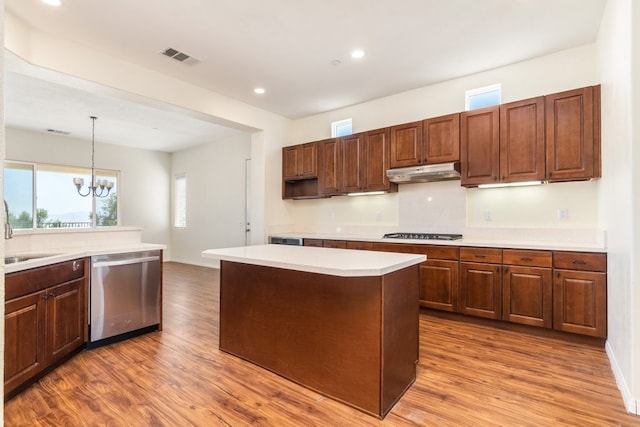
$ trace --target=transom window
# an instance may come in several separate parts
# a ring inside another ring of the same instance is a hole
[[[91,182],[91,170],[87,168],[35,163],[7,161],[4,167],[4,197],[9,209],[9,222],[14,229],[53,228],[77,228],[101,226],[119,226],[118,203],[117,197],[119,178],[119,172],[112,170],[96,170],[96,180],[104,179],[114,182],[114,187],[106,198],[83,197],[79,195],[73,182],[73,178],[83,178],[85,183]]]
[[[490,106],[500,105],[501,101],[501,83],[465,91],[465,110],[472,110]]]

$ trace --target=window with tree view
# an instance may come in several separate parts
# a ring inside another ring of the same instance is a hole
[[[83,178],[85,183],[91,182],[91,169],[57,165],[16,162],[5,162],[4,173],[4,196],[9,208],[9,221],[14,229],[47,228],[77,228],[97,226],[118,226],[118,207],[117,196],[119,175],[117,171],[103,170],[96,170],[96,179],[105,179],[113,182],[114,186],[108,196],[103,198],[83,197],[79,195],[73,183],[73,178]]]

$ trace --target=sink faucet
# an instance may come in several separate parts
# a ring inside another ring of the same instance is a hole
[[[9,209],[6,200],[4,200],[5,214],[4,236],[5,239],[11,239],[13,234],[13,231],[9,221]]]

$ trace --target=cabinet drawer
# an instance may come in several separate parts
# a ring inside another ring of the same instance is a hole
[[[306,237],[303,241],[304,246],[322,247],[323,245],[323,240],[321,239],[306,239]]]
[[[460,261],[469,262],[492,263],[498,264],[502,263],[502,249],[484,248],[460,248]]]
[[[347,249],[368,250],[373,250],[373,242],[359,241],[347,241],[346,243],[346,247]]]
[[[323,242],[322,246],[326,248],[340,248],[345,249],[346,247],[346,241],[344,240],[323,240]]]
[[[5,275],[5,300],[7,300],[32,293],[46,288],[55,285],[67,282],[84,276],[84,260],[80,259],[56,264],[39,267],[19,272],[11,273]]]
[[[460,251],[459,247],[453,246],[425,245],[389,243],[379,243],[375,242],[373,246],[373,250],[392,252],[396,252],[418,254],[422,254],[426,255],[428,260],[433,259],[450,260],[459,261]]]
[[[602,272],[606,272],[607,267],[606,262],[606,254],[602,253],[569,252],[568,252],[553,252],[553,267],[558,269],[577,270]]]
[[[531,266],[552,268],[552,252],[548,251],[522,250],[514,250],[511,249],[503,251],[503,264],[509,265]]]

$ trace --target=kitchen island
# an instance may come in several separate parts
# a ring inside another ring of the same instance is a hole
[[[415,380],[415,371],[418,358],[418,295],[419,265],[427,256],[420,255],[278,245],[261,245],[203,251],[203,256],[221,261],[220,290],[220,349],[249,361],[329,397],[343,402],[382,419]]]

